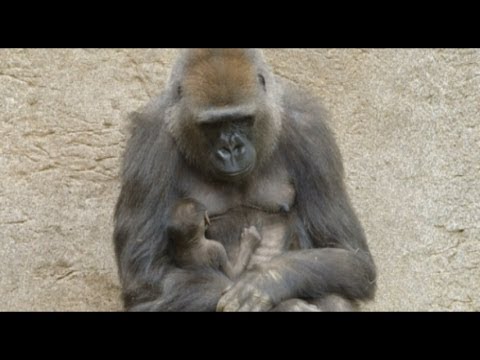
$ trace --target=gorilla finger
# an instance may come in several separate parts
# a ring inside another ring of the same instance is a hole
[[[254,311],[252,312],[266,311],[270,310],[273,306],[272,302],[268,298],[263,296],[254,295],[248,299],[240,308],[239,311]]]
[[[269,302],[263,301],[259,301],[257,302],[248,302],[243,305],[239,308],[238,312],[265,312],[271,309],[272,307],[271,303]]]
[[[262,308],[260,304],[247,304],[249,303],[245,304],[237,310],[239,311],[237,312],[258,312],[262,311],[261,308]]]
[[[227,291],[219,300],[217,304],[217,312],[227,311],[229,311],[225,309],[229,309],[232,305],[230,304],[237,302],[238,304],[238,300],[236,298],[235,294],[231,291]]]
[[[235,300],[227,304],[223,307],[223,312],[238,312],[241,307],[239,302],[237,301],[239,300]]]
[[[234,285],[232,282],[231,284],[226,287],[221,293],[222,296],[226,294]]]
[[[320,311],[318,307],[312,304],[310,304],[306,302],[299,302],[291,307],[289,310],[289,311],[294,312],[318,312]]]
[[[216,310],[216,312],[223,312],[225,307],[227,303],[225,297],[221,297],[217,303]]]
[[[229,302],[228,297],[227,299],[224,295],[223,297],[221,297],[217,304],[216,312],[223,312],[225,308]]]

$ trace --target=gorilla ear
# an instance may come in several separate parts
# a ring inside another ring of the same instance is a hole
[[[265,91],[266,91],[266,82],[265,78],[262,74],[258,74],[258,78],[259,82]]]

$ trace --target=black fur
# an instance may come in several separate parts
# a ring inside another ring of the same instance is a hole
[[[372,299],[375,292],[375,267],[366,242],[364,232],[353,210],[344,186],[342,160],[336,143],[325,121],[324,112],[310,95],[284,83],[282,129],[277,146],[267,167],[280,162],[285,163],[296,192],[296,197],[292,208],[282,207],[283,212],[287,212],[292,225],[290,230],[297,237],[299,250],[289,251],[271,261],[271,268],[281,274],[281,283],[276,285],[264,279],[258,282],[258,287],[275,305],[291,298],[315,299],[334,293],[352,301]],[[167,250],[166,228],[168,207],[177,199],[185,196],[177,185],[179,177],[192,171],[181,155],[164,122],[168,99],[164,99],[147,111],[134,115],[132,133],[125,153],[122,176],[122,186],[115,213],[114,243],[125,308],[130,310],[191,311],[214,311],[225,287],[233,284],[222,272],[212,269],[189,270],[176,268]],[[240,224],[237,229],[233,226],[221,230],[227,235],[241,230]],[[263,269],[252,269],[252,273]]]

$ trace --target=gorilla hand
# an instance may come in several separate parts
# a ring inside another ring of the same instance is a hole
[[[255,312],[268,311],[284,299],[288,298],[287,289],[283,284],[279,273],[273,270],[264,271],[260,269],[256,269],[247,272],[234,284],[226,289],[218,302],[216,312],[227,312],[250,311]]]

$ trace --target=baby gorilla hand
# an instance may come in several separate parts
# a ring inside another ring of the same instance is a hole
[[[252,255],[261,242],[261,237],[256,227],[252,226],[251,227],[243,229],[240,240],[240,250],[237,257],[236,261],[232,268],[230,272],[226,272],[227,274],[232,280],[236,278],[245,271],[251,259]]]
[[[262,238],[260,234],[255,226],[251,226],[247,228],[244,228],[241,234],[241,241],[243,245],[244,241],[251,249],[253,249],[257,248],[260,243]]]

